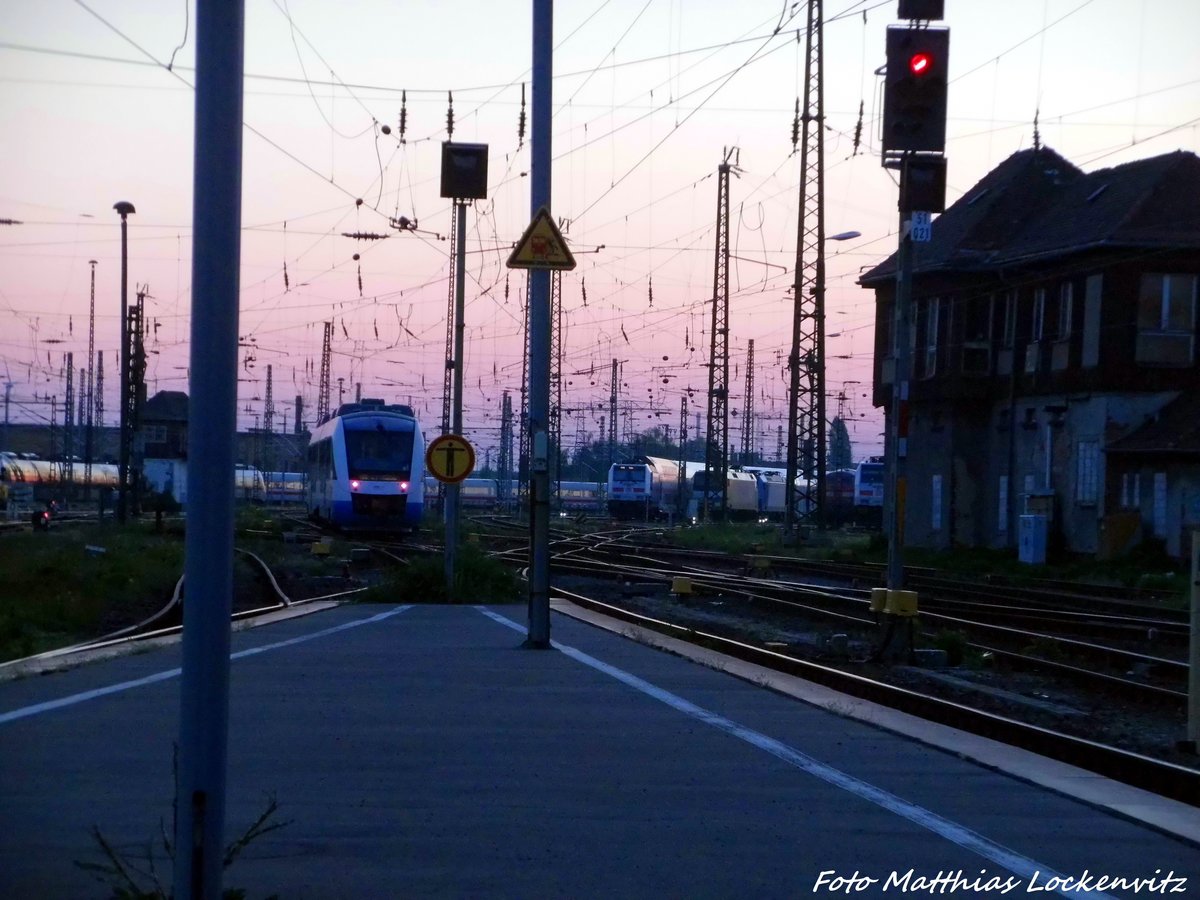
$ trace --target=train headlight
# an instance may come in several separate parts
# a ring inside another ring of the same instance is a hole
[[[358,490],[360,486],[360,482],[357,480],[351,480],[350,483],[351,490]]]
[[[407,493],[409,489],[409,483],[405,481],[401,481],[399,484],[399,489],[401,493]]]

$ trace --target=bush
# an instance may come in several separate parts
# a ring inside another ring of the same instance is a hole
[[[968,641],[966,635],[959,631],[953,630],[947,630],[936,633],[932,641],[934,648],[945,651],[947,659],[947,665],[954,667],[961,666],[965,660],[968,647]]]
[[[506,603],[519,601],[522,589],[520,580],[514,571],[471,544],[459,545],[457,553],[454,596],[448,596],[446,588],[444,556],[416,558],[405,568],[360,595],[361,602],[444,603]]]

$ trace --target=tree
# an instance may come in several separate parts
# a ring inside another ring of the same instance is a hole
[[[839,417],[835,417],[831,423],[829,441],[828,469],[833,470],[850,468],[853,466],[852,447],[845,422]]]

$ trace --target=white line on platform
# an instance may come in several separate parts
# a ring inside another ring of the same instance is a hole
[[[10,722],[117,693],[152,684],[179,676],[182,668],[174,668],[136,679],[21,708],[0,714],[0,725]],[[404,605],[369,617],[348,622],[310,634],[270,644],[245,649],[231,654],[230,661],[309,641],[363,625],[375,623],[410,609],[412,605]]]
[[[633,688],[687,715],[765,751],[826,782],[871,802],[981,856],[1028,881],[1036,877],[1040,884],[1064,883],[1063,877],[1048,867],[992,841],[972,830],[942,817],[926,809],[823,763],[783,743],[694,704],[677,695],[569,646],[552,641],[552,646],[564,654]],[[520,633],[526,633],[526,627],[481,606],[475,606],[482,614]],[[1097,892],[1064,889],[1053,892],[1061,896],[1113,900],[1112,895]]]

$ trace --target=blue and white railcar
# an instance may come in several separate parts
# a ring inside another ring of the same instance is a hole
[[[585,514],[603,514],[605,503],[605,484],[601,482],[581,482],[563,481],[558,484],[558,499],[560,515],[567,516]]]
[[[881,457],[872,457],[859,463],[855,468],[854,491],[854,506],[859,507],[882,507],[884,495],[884,463]]]
[[[261,471],[252,466],[241,463],[235,463],[235,496],[237,500],[261,503],[266,500],[266,481]]]
[[[643,456],[640,460],[614,464],[610,467],[607,485],[607,496],[609,512],[614,518],[647,521],[666,517],[676,510],[681,481],[678,462],[657,457]]]
[[[498,507],[500,503],[499,483],[496,479],[480,478],[467,478],[459,482],[459,500],[461,508],[483,509],[492,510]]]
[[[283,503],[299,503],[305,500],[305,474],[300,472],[269,471],[264,473],[266,488],[265,501],[272,504]]]
[[[710,518],[726,516],[731,519],[755,519],[759,513],[759,495],[758,482],[755,476],[746,472],[731,469],[726,471],[725,488],[726,506],[722,510],[719,483],[711,484],[707,469],[696,472],[692,477],[692,495],[689,507],[689,515],[696,520],[704,514],[706,494],[708,502],[708,514]]]
[[[315,427],[308,446],[306,504],[310,516],[342,528],[364,530],[412,530],[419,526],[424,506],[424,465],[425,445],[419,424],[409,406],[385,404],[382,400],[364,400],[360,403],[343,404],[332,417]]]

